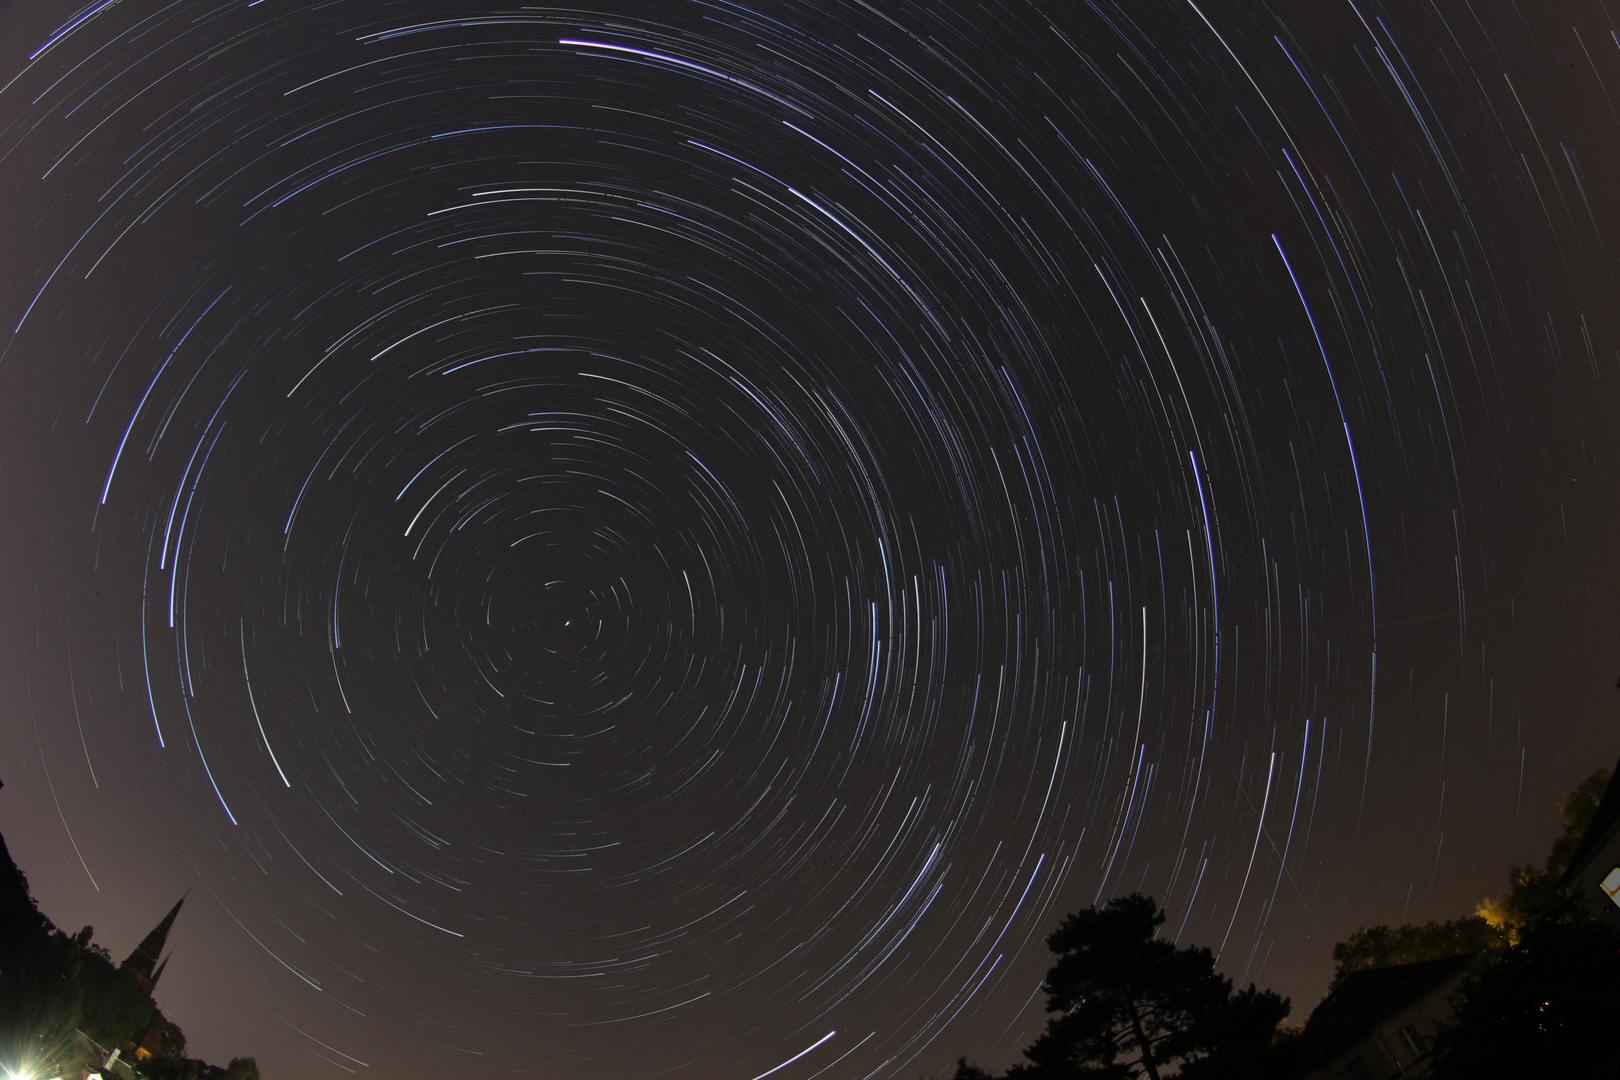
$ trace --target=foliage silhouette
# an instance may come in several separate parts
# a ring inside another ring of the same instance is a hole
[[[1361,970],[1401,965],[1471,953],[1504,946],[1510,942],[1508,934],[1477,914],[1443,922],[1433,921],[1421,925],[1406,924],[1394,929],[1387,924],[1360,928],[1344,941],[1335,945],[1332,955],[1337,965],[1335,975],[1328,988],[1329,993],[1336,991],[1350,974]]]
[[[1351,972],[1511,947],[1533,926],[1582,923],[1585,917],[1571,897],[1558,884],[1594,816],[1611,776],[1607,769],[1597,769],[1561,798],[1559,808],[1565,829],[1552,844],[1543,866],[1513,866],[1505,894],[1482,900],[1473,914],[1453,920],[1392,928],[1388,923],[1359,929],[1333,949],[1336,971],[1328,992],[1336,990]]]
[[[1612,1036],[1613,1017],[1620,1014],[1620,936],[1602,926],[1558,884],[1591,823],[1611,777],[1609,771],[1599,769],[1559,801],[1565,830],[1553,843],[1543,867],[1513,867],[1506,895],[1484,901],[1477,911],[1508,940],[1487,954],[1480,968],[1464,987],[1457,1016],[1438,1040],[1437,1080],[1485,1080],[1540,1074],[1556,1061],[1559,1073],[1590,1076],[1620,1076],[1620,1050]]]
[[[1610,780],[1608,769],[1598,769],[1562,797],[1558,805],[1565,829],[1551,846],[1543,867],[1516,866],[1511,869],[1508,891],[1503,896],[1483,900],[1475,912],[1505,934],[1512,944],[1530,927],[1584,922],[1585,917],[1578,904],[1558,884],[1585,835]]]
[[[1527,925],[1518,943],[1497,952],[1465,987],[1457,1017],[1437,1040],[1436,1080],[1493,1080],[1549,1074],[1598,1077],[1620,1076],[1620,1046],[1613,1038],[1614,1017],[1620,1014],[1620,938],[1595,924],[1556,921]]]
[[[1045,1032],[1023,1052],[1028,1062],[1013,1065],[1005,1075],[1010,1080],[1162,1080],[1179,1067],[1179,1075],[1202,1080],[1270,1076],[1281,1059],[1275,1045],[1278,1026],[1290,1011],[1287,1000],[1252,986],[1234,996],[1230,980],[1215,973],[1213,956],[1207,948],[1181,948],[1156,936],[1166,915],[1152,898],[1136,893],[1069,915],[1047,942],[1058,958],[1046,976],[1048,1023]],[[992,1080],[989,1074],[961,1058],[954,1080]]]
[[[1436,1040],[1434,1074],[1437,1080],[1482,1080],[1539,1075],[1555,1065],[1560,1073],[1588,1076],[1620,1076],[1620,1058],[1610,1034],[1611,1018],[1620,1013],[1620,937],[1604,929],[1558,884],[1594,817],[1611,778],[1609,771],[1600,769],[1587,776],[1558,802],[1564,830],[1552,843],[1543,865],[1512,866],[1506,892],[1482,901],[1471,916],[1420,925],[1363,927],[1333,950],[1337,969],[1330,993],[1353,971],[1481,952],[1478,967],[1456,996],[1457,1014]]]

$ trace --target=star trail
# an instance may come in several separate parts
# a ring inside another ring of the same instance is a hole
[[[16,1],[0,13],[0,822],[45,911],[121,954],[195,881],[159,998],[202,1055],[254,1054],[267,1077],[896,1078],[943,1074],[961,1054],[1000,1068],[1040,1029],[1044,939],[1065,912],[1140,889],[1166,904],[1166,934],[1216,949],[1223,972],[1291,995],[1298,1023],[1325,989],[1332,943],[1363,923],[1442,916],[1474,902],[1551,835],[1555,794],[1613,755],[1618,344],[1614,297],[1620,33],[1603,3],[1339,0],[657,3],[495,7],[438,0],[102,0],[87,7]]]

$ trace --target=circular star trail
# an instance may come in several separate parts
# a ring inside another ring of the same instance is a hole
[[[1612,255],[1620,38],[1601,11],[1479,13],[1467,3],[897,5],[670,3],[569,8],[451,4],[103,0],[83,9],[7,9],[0,90],[0,486],[4,493],[4,827],[49,914],[92,921],[115,954],[195,881],[160,998],[205,1055],[254,1054],[270,1076],[405,1075],[902,1077],[941,1071],[962,1054],[999,1066],[1037,1031],[1044,936],[1067,910],[1140,889],[1167,905],[1166,935],[1211,946],[1232,978],[1275,983],[1309,1011],[1336,939],[1363,922],[1442,915],[1487,891],[1510,855],[1539,846],[1551,794],[1609,754],[1593,670],[1613,633]]]

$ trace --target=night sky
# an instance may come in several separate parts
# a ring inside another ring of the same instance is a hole
[[[562,1080],[916,1078],[966,1055],[1000,1068],[1040,1030],[1046,935],[1067,911],[1140,889],[1166,904],[1165,936],[1215,949],[1223,972],[1291,995],[1299,1023],[1325,991],[1332,944],[1361,924],[1461,915],[1552,839],[1557,794],[1620,751],[1618,631],[1620,37],[1604,4],[1521,0],[1010,0],[980,3],[632,1],[557,8],[423,0],[100,0],[90,6],[9,0],[0,18],[0,825],[46,914],[123,955],[190,885],[158,998],[204,1058],[255,1055],[268,1078],[532,1076]]]

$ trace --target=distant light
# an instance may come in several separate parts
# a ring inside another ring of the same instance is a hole
[[[1600,884],[1601,888],[1617,906],[1620,906],[1620,865],[1610,871]]]

